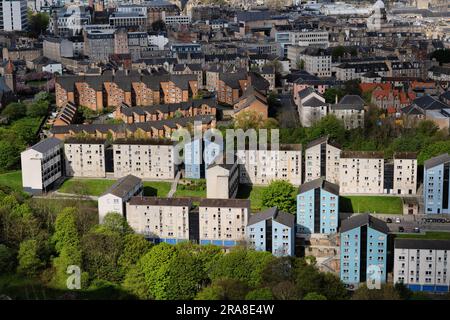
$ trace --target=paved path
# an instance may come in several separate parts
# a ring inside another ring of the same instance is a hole
[[[179,181],[181,175],[181,171],[178,171],[178,172],[173,182],[170,190],[168,194],[167,195],[168,198],[172,198],[175,193],[177,189],[177,185]]]
[[[67,193],[62,193],[57,191],[53,191],[55,192],[48,193],[45,195],[37,195],[32,197],[37,198],[42,198],[47,199],[51,198],[58,199],[69,199],[88,200],[98,201],[98,196],[92,196],[86,195],[84,196],[75,194]]]

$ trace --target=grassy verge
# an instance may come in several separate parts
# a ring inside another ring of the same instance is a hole
[[[72,178],[65,181],[61,186],[58,191],[62,193],[69,193],[87,195],[96,196],[100,196],[104,192],[112,185],[114,184],[115,180],[105,179],[82,179]]]
[[[14,171],[1,174],[0,175],[0,184],[8,186],[17,191],[21,191],[22,189],[22,175],[20,170],[16,171]]]
[[[251,202],[251,210],[254,211],[260,211],[265,208],[262,204],[262,194],[263,190],[267,187],[258,186],[242,185],[240,185],[238,191],[237,197],[235,198],[242,199],[249,199]]]
[[[171,183],[167,182],[161,182],[145,181],[143,182],[144,188],[144,195],[147,196],[151,196],[166,197],[169,191],[170,191]]]
[[[373,213],[396,214],[403,214],[403,207],[401,198],[397,197],[387,196],[341,196],[340,199],[339,208],[341,212],[355,213]]]
[[[424,234],[397,234],[395,238],[411,239],[440,240],[450,240],[450,232],[433,232],[429,231]]]

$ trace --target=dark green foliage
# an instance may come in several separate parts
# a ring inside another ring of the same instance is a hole
[[[296,203],[295,194],[296,190],[294,186],[290,182],[283,180],[276,180],[271,182],[269,186],[263,190],[262,197],[262,205],[266,207],[276,207],[280,210],[285,212],[294,214],[296,210]]]
[[[16,120],[25,116],[27,112],[27,108],[25,104],[17,102],[15,102],[7,105],[2,112],[2,115],[7,117],[12,121]]]

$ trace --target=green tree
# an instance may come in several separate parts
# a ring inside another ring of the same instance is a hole
[[[245,297],[245,300],[273,300],[274,298],[272,292],[269,288],[259,288],[261,289],[256,289],[249,292],[247,294]]]
[[[244,249],[246,248],[236,247],[229,252],[218,259],[212,268],[210,273],[210,277],[212,280],[216,280],[224,278],[240,280],[251,287],[256,287],[262,282],[262,275],[264,270],[268,264],[272,263],[275,258],[268,252],[262,252]]]
[[[27,110],[25,104],[17,102],[13,102],[13,103],[8,104],[2,112],[2,115],[7,117],[11,120],[13,121],[23,117],[26,116]]]
[[[18,265],[17,272],[31,277],[37,275],[37,272],[44,266],[44,262],[40,259],[39,252],[39,245],[37,240],[24,240],[20,245],[18,256]]]
[[[49,105],[48,101],[44,100],[38,100],[29,105],[27,109],[27,116],[32,117],[42,117],[47,115],[48,111]]]
[[[15,264],[15,256],[13,250],[9,248],[5,245],[4,244],[0,244],[0,273],[4,274],[12,271]]]
[[[332,88],[330,88],[326,89],[323,95],[325,99],[326,103],[332,103],[332,104],[336,103],[336,96],[338,101],[344,96],[344,94],[342,90],[338,88],[334,87]]]
[[[304,300],[326,300],[328,299],[324,296],[315,292],[311,292],[311,293],[306,294],[303,299]]]
[[[352,296],[352,300],[400,300],[401,298],[399,293],[395,289],[393,285],[389,284],[383,284],[380,289],[369,289],[364,283],[354,292]]]
[[[105,216],[102,223],[101,228],[107,229],[107,230],[118,233],[122,235],[133,233],[133,229],[131,228],[126,220],[121,214],[114,212],[110,212],[105,215]]]
[[[12,140],[9,141],[5,140],[0,140],[0,171],[5,171],[10,170],[16,168],[19,162],[20,154],[22,147],[20,146],[20,142],[16,143],[11,143]]]
[[[141,262],[139,261],[136,265],[131,267],[128,271],[123,282],[123,288],[128,292],[136,297],[140,299],[146,300],[153,299],[150,293],[150,289],[145,279],[145,276]]]
[[[268,187],[263,190],[262,197],[262,205],[266,207],[276,207],[280,210],[292,214],[296,212],[296,200],[294,194],[296,191],[295,187],[289,182],[284,180],[273,180]]]
[[[49,24],[50,18],[49,20],[49,15],[46,13],[41,12],[35,13],[30,12],[28,13],[29,27],[30,32],[33,36],[37,36],[45,32]]]
[[[248,285],[244,282],[240,280],[236,279],[227,278],[215,279],[210,286],[206,287],[196,295],[196,300],[244,300],[246,296],[249,291]]]
[[[60,253],[65,246],[79,246],[79,237],[77,228],[76,217],[76,209],[72,207],[66,207],[57,217],[55,223],[55,230],[51,239],[54,245],[57,252]]]
[[[428,144],[421,150],[418,156],[418,162],[419,164],[423,164],[426,160],[444,153],[450,153],[450,140],[445,140],[447,141],[440,141]]]
[[[145,239],[142,235],[134,234],[126,234],[123,239],[123,252],[119,258],[118,262],[123,274],[127,274],[130,269],[138,262],[140,258],[146,254],[152,247],[151,243]]]
[[[310,141],[318,138],[325,135],[329,135],[330,139],[337,141],[339,143],[345,142],[345,137],[346,133],[344,125],[342,121],[338,119],[333,115],[327,115],[313,125],[310,129],[308,137]]]

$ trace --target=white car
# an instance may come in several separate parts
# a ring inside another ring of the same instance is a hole
[[[401,219],[399,218],[395,218],[395,223],[401,223]]]

